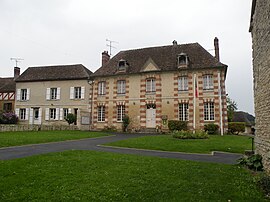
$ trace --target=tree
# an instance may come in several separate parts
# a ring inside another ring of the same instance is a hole
[[[234,112],[238,109],[237,104],[234,100],[232,100],[227,94],[226,102],[227,100],[227,108],[228,122],[232,122],[234,114]]]
[[[64,119],[68,122],[69,126],[70,124],[75,123],[76,119],[76,116],[73,114],[72,113],[68,113],[66,118]]]

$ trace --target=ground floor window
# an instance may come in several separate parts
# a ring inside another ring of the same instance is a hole
[[[183,121],[187,121],[188,119],[188,103],[182,103],[180,104],[179,105],[179,120]]]
[[[98,106],[98,122],[104,122],[105,120],[105,106]]]
[[[64,118],[66,118],[68,114],[68,110],[69,112],[68,108],[64,108],[63,110],[63,114]]]
[[[19,116],[20,120],[26,120],[26,110],[27,109],[23,108],[21,110],[20,108]]]
[[[125,117],[125,106],[124,105],[120,105],[118,106],[117,107],[117,121],[122,122],[123,120],[124,115]]]
[[[3,110],[6,111],[12,111],[12,103],[4,103],[3,106]]]
[[[204,104],[204,120],[206,121],[210,121],[214,120],[214,102],[207,102],[205,103]]]
[[[56,118],[56,108],[51,108],[50,111],[50,119],[55,120]]]

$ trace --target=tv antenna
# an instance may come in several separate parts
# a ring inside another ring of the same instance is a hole
[[[25,59],[19,58],[11,58],[9,59],[15,61],[16,66],[14,67],[19,67],[17,66],[19,61],[20,62]]]
[[[105,41],[110,43],[105,45],[108,46],[110,49],[109,54],[111,57],[112,53],[111,55],[112,51],[111,53],[112,48],[117,48],[111,44],[115,43],[119,43],[117,41],[113,41],[108,39],[105,39],[107,40]]]

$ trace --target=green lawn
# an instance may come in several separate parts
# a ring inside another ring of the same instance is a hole
[[[219,151],[237,153],[244,153],[245,150],[251,150],[251,140],[249,137],[228,135],[223,136],[211,135],[209,139],[190,139],[186,140],[173,138],[171,135],[159,135],[157,136],[147,136],[125,140],[120,141],[107,144],[107,145],[114,146],[133,148],[148,149],[153,150],[174,151],[190,153],[209,153],[212,151]]]
[[[104,136],[108,135],[109,134],[99,132],[79,131],[28,131],[26,132],[0,132],[0,147],[5,147],[19,145],[33,144],[40,143],[52,142],[68,140],[72,140],[86,138],[90,138]]]
[[[264,201],[262,192],[255,186],[254,178],[248,171],[236,165],[228,165],[209,163],[203,163],[180,160],[111,153],[88,151],[66,151],[68,152],[54,153],[7,161],[0,161],[0,201],[108,201],[208,201],[236,201],[255,202]]]

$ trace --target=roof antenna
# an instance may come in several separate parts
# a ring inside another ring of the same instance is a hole
[[[21,61],[25,59],[20,58],[10,58],[10,60],[14,60],[16,65],[15,67],[19,67],[17,65],[19,64],[17,63]]]
[[[112,46],[112,43],[119,43],[117,41],[113,41],[108,39],[105,39],[107,40],[105,41],[110,43],[105,45],[111,48],[110,49],[109,55],[111,56],[112,54],[111,55],[112,51],[111,53],[112,48],[117,48],[114,46]]]

